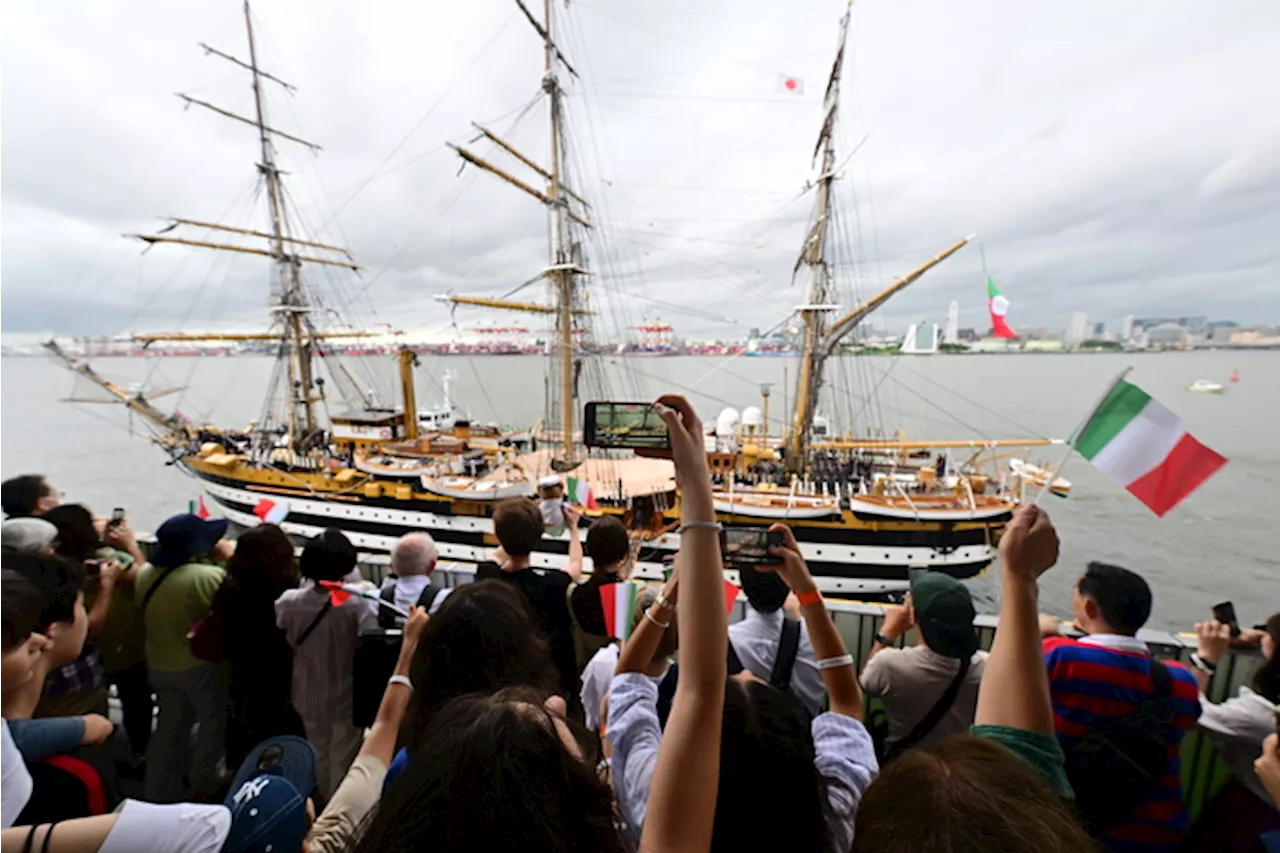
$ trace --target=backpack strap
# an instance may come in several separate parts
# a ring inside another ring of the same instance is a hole
[[[784,692],[788,692],[794,665],[797,658],[801,634],[799,621],[784,616],[780,637],[778,650],[769,681],[771,686]]]
[[[322,620],[332,608],[333,604],[329,598],[313,620],[299,637],[295,645],[295,651],[309,638]]]
[[[430,579],[428,584],[419,597],[416,603],[416,607],[423,607],[429,613],[437,598],[444,588],[436,585]]]
[[[971,658],[960,660],[959,671],[935,704],[906,737],[888,746],[886,758],[891,759],[916,745],[934,729],[954,704],[970,668]]]
[[[390,630],[396,628],[396,613],[388,607],[379,606],[377,616],[378,627],[383,630]],[[380,600],[389,604],[394,604],[394,596],[397,583],[393,581],[381,590],[379,596]]]

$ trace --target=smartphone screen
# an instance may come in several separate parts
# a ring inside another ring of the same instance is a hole
[[[725,527],[722,533],[722,555],[724,562],[732,564],[760,564],[778,561],[770,552],[771,548],[783,545],[784,540],[781,534],[759,527]]]
[[[1230,627],[1232,637],[1238,637],[1241,633],[1237,617],[1233,603],[1229,601],[1225,601],[1213,606],[1212,610],[1214,617],[1217,621]]]
[[[584,443],[591,447],[625,449],[670,449],[670,439],[666,426],[651,403],[592,402],[586,404],[584,415]]]

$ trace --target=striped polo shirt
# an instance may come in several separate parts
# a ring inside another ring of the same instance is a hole
[[[1063,637],[1045,638],[1043,647],[1048,670],[1057,735],[1063,750],[1069,752],[1078,741],[1109,721],[1135,712],[1142,700],[1155,692],[1144,642],[1132,637],[1113,635],[1093,635],[1078,641]],[[1105,831],[1100,839],[1105,848],[1116,853],[1147,853],[1176,850],[1190,823],[1182,794],[1180,772],[1180,748],[1184,736],[1201,714],[1198,685],[1192,673],[1178,663],[1166,662],[1172,681],[1172,702],[1177,721],[1168,739],[1167,766],[1146,800],[1128,818]]]

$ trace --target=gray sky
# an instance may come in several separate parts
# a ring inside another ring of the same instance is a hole
[[[859,293],[866,295],[967,233],[979,233],[991,272],[1010,301],[1012,325],[1061,327],[1075,310],[1114,324],[1126,313],[1280,322],[1280,62],[1280,5],[1268,1],[1030,4],[1008,0],[859,0],[854,10],[842,105],[841,158],[867,137],[844,167],[839,189]],[[255,132],[177,100],[179,90],[247,115],[253,102],[245,72],[198,49],[197,41],[248,58],[238,2],[6,3],[2,32],[3,332],[116,333],[145,329],[252,328],[265,316],[269,261],[158,245],[146,255],[121,233],[157,230],[166,214],[262,229],[268,220],[255,186]],[[592,245],[605,327],[661,315],[688,336],[729,337],[774,325],[805,297],[789,276],[812,200],[803,196],[841,0],[573,0],[558,41],[584,78],[571,85],[569,107],[579,190],[595,204],[607,248]],[[449,331],[449,313],[430,297],[448,291],[500,295],[533,276],[545,263],[545,218],[540,204],[457,160],[443,142],[468,142],[472,120],[482,121],[540,159],[547,149],[544,107],[512,125],[539,90],[541,44],[510,0],[442,4],[277,0],[255,8],[261,66],[300,87],[295,96],[267,83],[271,124],[324,146],[317,156],[285,141],[278,145],[291,193],[311,238],[347,244],[365,268],[361,276],[313,272],[332,302],[356,306],[355,322]],[[924,316],[941,322],[951,299],[960,301],[962,325],[987,328],[981,260],[975,245],[929,274],[875,317],[895,331]],[[508,317],[460,310],[460,328]],[[781,94],[779,74],[803,80],[804,95]]]

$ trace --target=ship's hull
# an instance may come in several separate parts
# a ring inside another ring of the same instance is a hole
[[[259,523],[252,510],[264,497],[287,504],[289,512],[281,527],[293,536],[310,537],[329,527],[341,528],[360,549],[375,553],[387,553],[401,535],[416,531],[430,532],[443,559],[467,562],[486,561],[497,544],[489,506],[411,490],[406,484],[385,481],[385,487],[369,489],[363,484],[341,488],[322,473],[284,473],[242,465],[228,471],[189,456],[182,465],[202,480],[210,501],[238,526],[251,527]],[[907,589],[908,570],[925,568],[946,572],[961,579],[977,576],[995,557],[995,538],[1003,524],[894,522],[866,523],[847,512],[821,520],[792,519],[793,530],[820,589],[826,594],[852,597],[894,594]],[[680,535],[672,529],[644,542],[634,571],[637,578],[662,579],[665,558],[680,549]],[[545,537],[531,560],[536,567],[563,567],[568,558],[568,539],[564,533]],[[769,520],[719,513],[722,523],[766,525]],[[666,519],[673,528],[679,517]]]

